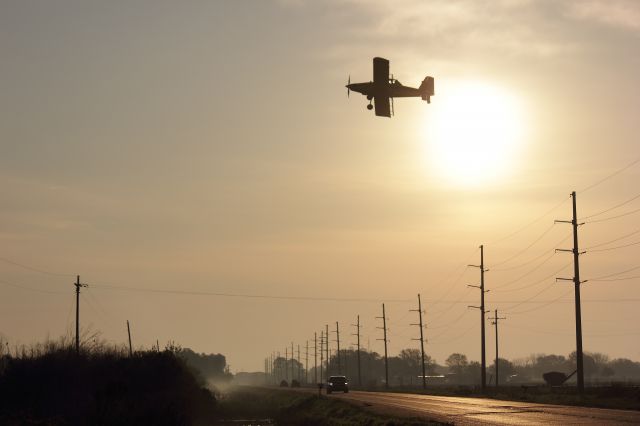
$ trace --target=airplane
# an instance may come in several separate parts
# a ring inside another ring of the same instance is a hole
[[[430,103],[431,96],[434,96],[434,78],[429,76],[424,79],[419,88],[414,88],[402,85],[399,81],[389,76],[389,60],[382,58],[376,56],[373,60],[373,81],[362,83],[351,83],[349,78],[346,86],[348,97],[351,90],[365,95],[370,102],[367,106],[367,110],[372,110],[375,104],[375,116],[391,117],[393,114],[393,97],[420,97]]]

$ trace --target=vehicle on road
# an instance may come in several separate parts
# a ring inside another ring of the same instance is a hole
[[[348,388],[348,384],[346,376],[330,376],[328,380],[326,391],[328,395],[335,391],[342,391],[345,393],[349,392]]]

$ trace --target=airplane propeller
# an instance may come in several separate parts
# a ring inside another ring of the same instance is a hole
[[[349,99],[350,91],[350,74],[348,78],[348,83],[346,87],[347,87],[347,93]]]

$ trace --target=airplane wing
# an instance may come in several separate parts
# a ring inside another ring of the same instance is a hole
[[[391,117],[390,104],[390,98],[385,96],[386,97],[380,96],[375,96],[374,99],[375,108],[375,112],[376,116]]]
[[[385,85],[389,83],[389,61],[386,59],[378,57],[373,57],[373,69],[374,83],[377,84],[385,84]]]

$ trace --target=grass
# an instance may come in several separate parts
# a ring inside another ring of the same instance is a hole
[[[443,425],[438,422],[427,422],[423,420],[382,416],[364,410],[346,402],[312,394],[282,390],[277,390],[261,388],[237,387],[222,397],[219,402],[219,413],[222,419],[271,419],[277,425],[310,425],[349,426],[364,425],[377,426],[388,425]]]
[[[129,357],[126,352],[99,347],[76,354],[70,347],[52,346],[24,353],[18,357],[3,356],[0,377],[0,425],[128,425],[132,424],[175,425],[189,425],[210,424],[215,420],[216,400],[201,383],[182,360],[171,351],[155,352],[138,352]]]

